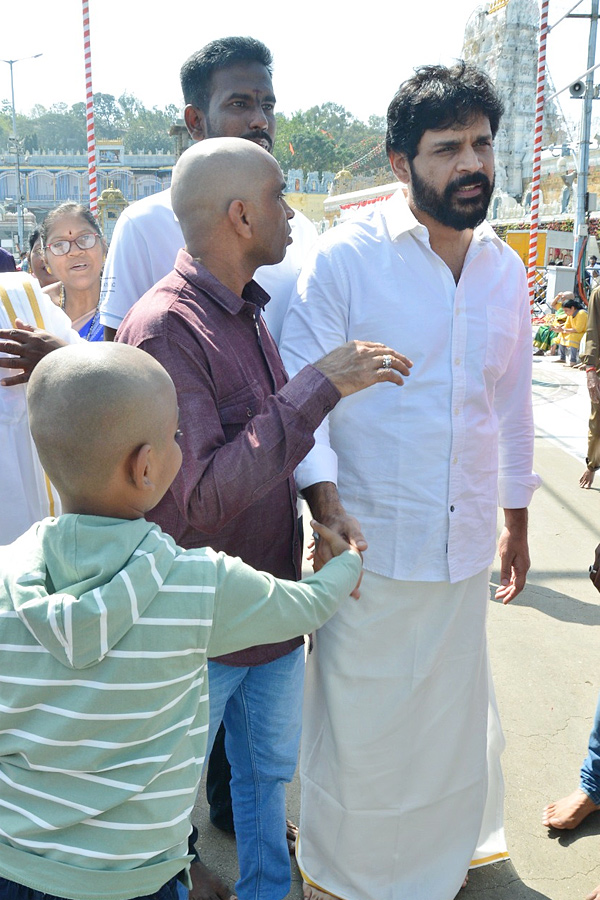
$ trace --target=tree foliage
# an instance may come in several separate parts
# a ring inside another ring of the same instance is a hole
[[[277,114],[277,133],[274,152],[284,171],[293,168],[322,173],[328,171],[335,173],[349,167],[353,173],[368,175],[387,165],[384,151],[385,119],[372,115],[367,123],[360,121],[339,104],[329,102],[291,115]],[[148,109],[132,94],[124,93],[117,99],[112,94],[96,93],[94,99],[95,133],[98,140],[122,139],[127,153],[173,151],[173,142],[169,134],[170,127],[182,114],[174,103],[165,107]],[[17,131],[25,152],[49,151],[86,152],[86,107],[84,102],[71,105],[57,103],[48,108],[36,104],[28,116],[17,114]],[[8,151],[8,140],[12,132],[12,117],[10,103],[5,100],[0,103],[0,152]]]
[[[281,113],[277,113],[277,133],[274,152],[284,171],[291,168],[322,172],[329,171],[334,173],[348,168],[361,174],[372,174],[387,164],[383,145],[385,136],[385,120],[381,117],[371,116],[368,125],[357,119],[342,106],[329,102],[319,106],[315,106],[306,111],[297,111],[289,119]]]
[[[133,95],[124,93],[118,100],[112,94],[96,93],[94,97],[94,126],[97,140],[123,139],[126,152],[131,153],[163,150],[168,153],[174,146],[168,130],[180,115],[178,108],[172,104],[162,109],[157,108],[147,109]],[[25,151],[34,152],[38,150],[76,152],[85,152],[87,144],[86,106],[83,101],[70,106],[63,103],[54,104],[49,109],[37,104],[28,116],[17,115],[17,132]],[[12,133],[12,117],[10,104],[5,100],[0,106],[0,150],[8,150],[8,138]]]

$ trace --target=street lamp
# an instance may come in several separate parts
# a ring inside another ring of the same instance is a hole
[[[0,61],[10,65],[12,113],[12,119],[13,129],[12,142],[16,158],[17,199],[17,221],[19,248],[20,253],[23,250],[24,242],[23,199],[21,189],[20,169],[19,144],[16,127],[16,115],[14,95],[13,66],[18,62],[41,57],[42,53],[31,56],[12,60],[1,59]]]

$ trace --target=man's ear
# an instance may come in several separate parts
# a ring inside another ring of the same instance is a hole
[[[248,204],[241,200],[234,200],[230,202],[227,212],[229,220],[236,232],[239,236],[247,240],[251,239],[253,235],[252,225],[250,220]]]
[[[187,129],[190,135],[194,141],[200,141],[207,138],[206,117],[204,111],[190,104],[185,107],[184,114],[184,118]]]
[[[146,492],[154,489],[152,465],[152,448],[150,444],[145,444],[132,452],[128,461],[128,475],[135,488],[140,491]]]
[[[403,183],[408,185],[411,181],[411,172],[408,159],[405,154],[392,150],[391,150],[388,155],[391,167],[397,179]]]

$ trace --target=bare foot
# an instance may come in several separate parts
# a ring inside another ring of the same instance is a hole
[[[600,900],[600,886],[599,886],[595,888],[593,892],[586,897],[585,900]]]
[[[335,895],[332,895],[303,881],[303,896],[304,900],[336,900]]]
[[[546,806],[543,812],[542,825],[558,829],[574,829],[591,813],[599,809],[582,789],[578,788],[570,795]]]
[[[295,856],[296,841],[299,832],[298,828],[291,820],[287,819],[286,822],[286,838],[288,846],[288,849],[290,856]]]
[[[580,479],[579,483],[581,488],[588,489],[592,486],[594,479],[595,474],[595,470],[591,470],[586,467]]]
[[[192,888],[189,895],[190,900],[237,900],[237,897],[219,877],[208,869],[201,861],[196,861],[191,864],[190,872],[192,883]]]
[[[460,891],[462,891],[467,885],[469,881],[469,877],[468,872],[462,884],[459,892],[454,899],[454,900],[458,900],[460,896]]]

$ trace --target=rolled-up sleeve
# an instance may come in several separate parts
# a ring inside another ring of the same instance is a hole
[[[521,314],[518,337],[515,343],[507,369],[497,384],[494,403],[499,422],[499,455],[498,494],[499,506],[506,509],[526,508],[530,504],[534,491],[541,485],[541,479],[533,470],[534,431],[532,412],[532,365],[530,308],[524,271],[518,282]]]

